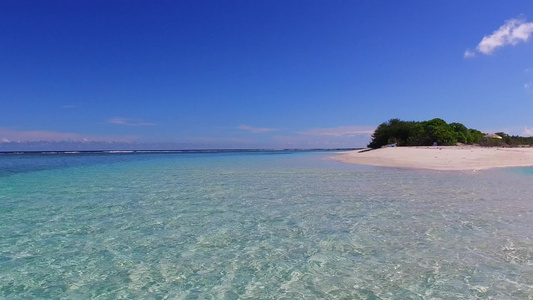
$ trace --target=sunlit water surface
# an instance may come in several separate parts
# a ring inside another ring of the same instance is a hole
[[[0,299],[308,299],[532,299],[533,293],[533,173],[531,168],[468,172],[420,171],[347,165],[326,159],[332,152],[265,153],[33,155],[0,156]]]

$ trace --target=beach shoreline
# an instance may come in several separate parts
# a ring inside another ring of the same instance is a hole
[[[428,146],[406,147],[388,147],[362,152],[359,150],[340,153],[341,154],[331,158],[345,163],[374,166],[419,169],[437,170],[444,171],[473,171],[497,168],[524,167],[533,166],[533,148],[507,148],[471,146],[466,145],[462,146]]]

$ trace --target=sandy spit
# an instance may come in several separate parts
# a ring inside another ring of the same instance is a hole
[[[424,169],[457,171],[464,170],[480,170],[493,168],[533,166],[533,148],[494,148],[467,146],[435,146],[431,147],[393,147],[383,148],[365,152],[360,152],[360,150],[345,152],[332,158],[341,162],[364,165],[391,167]]]

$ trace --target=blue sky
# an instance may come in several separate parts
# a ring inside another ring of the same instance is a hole
[[[3,0],[0,5],[0,145],[22,141],[101,141],[123,143],[169,143],[178,148],[273,148],[358,147],[367,145],[374,127],[392,118],[420,121],[438,117],[487,132],[505,131],[511,134],[533,135],[533,4],[529,1],[315,1],[311,0],[273,1],[201,1],[18,1]]]

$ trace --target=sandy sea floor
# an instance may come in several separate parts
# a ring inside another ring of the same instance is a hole
[[[5,299],[474,299],[530,299],[533,295],[533,206],[530,168],[486,170],[482,172],[451,172],[365,166],[341,163],[327,158],[333,153],[264,153],[231,153],[180,154],[13,156],[0,158],[0,168],[10,171],[0,174],[0,298]]]

